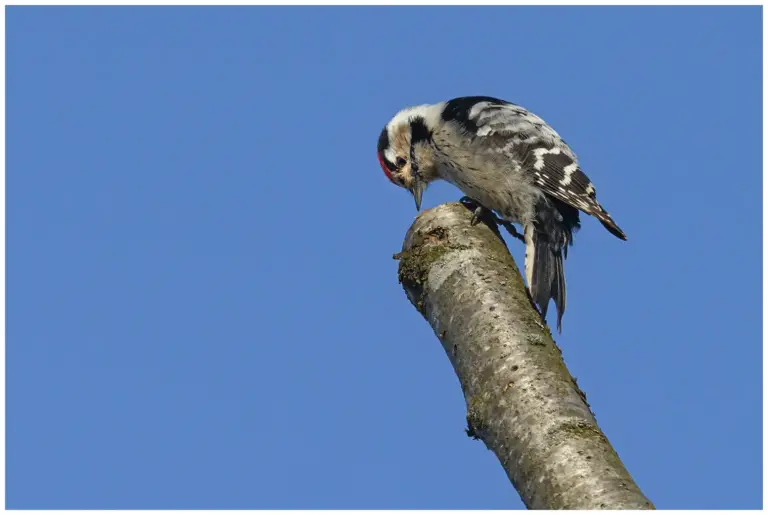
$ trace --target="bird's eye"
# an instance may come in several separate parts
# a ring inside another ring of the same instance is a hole
[[[402,157],[398,157],[396,161],[396,165],[398,168],[402,167],[407,163],[406,159]]]

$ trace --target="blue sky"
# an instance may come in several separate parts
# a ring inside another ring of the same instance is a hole
[[[521,8],[81,8],[9,7],[7,13],[7,508],[523,508],[494,455],[465,435],[464,403],[458,382],[432,330],[408,302],[397,280],[396,253],[416,213],[408,193],[387,183],[374,155],[382,125],[401,107],[471,94],[494,95],[526,106],[552,124],[577,152],[604,205],[630,237],[622,243],[587,216],[566,263],[569,302],[558,343],[607,434],[637,482],[659,508],[760,508],[762,500],[761,276],[761,8]],[[461,197],[452,186],[436,185],[425,193],[426,208]],[[522,264],[522,247],[513,240],[513,255]]]

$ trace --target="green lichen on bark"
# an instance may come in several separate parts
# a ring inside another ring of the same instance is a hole
[[[417,286],[421,288],[426,281],[429,270],[433,263],[446,253],[450,251],[450,247],[442,245],[420,245],[394,255],[393,258],[399,260],[398,278],[400,283],[406,286]]]
[[[572,423],[564,423],[553,429],[547,436],[556,445],[563,441],[574,438],[585,439],[593,439],[601,445],[609,445],[608,441],[599,428],[592,424],[581,421],[577,421]]]
[[[438,227],[422,235],[418,234],[414,235],[414,246],[394,255],[393,258],[399,260],[398,277],[399,282],[407,289],[417,294],[415,305],[420,312],[424,315],[423,292],[430,269],[441,257],[450,252],[468,249],[466,245],[451,243],[447,237],[447,232],[444,228]]]
[[[530,334],[526,339],[529,344],[534,345],[538,345],[543,346],[547,344],[548,343],[546,338],[540,335]]]
[[[488,394],[483,394],[481,395],[476,395],[470,398],[467,408],[466,421],[467,419],[467,428],[465,431],[468,436],[476,440],[481,438],[481,434],[486,428],[485,416],[486,406],[489,396]]]

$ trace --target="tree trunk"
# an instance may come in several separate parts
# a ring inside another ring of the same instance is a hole
[[[467,406],[468,435],[481,440],[495,453],[526,506],[531,509],[654,509],[652,503],[642,494],[598,425],[584,395],[567,369],[549,330],[534,307],[514,261],[493,223],[470,226],[471,212],[460,203],[440,205],[419,215],[407,233],[402,252],[394,257],[400,259],[399,278],[411,302],[431,325],[443,346],[460,381]]]

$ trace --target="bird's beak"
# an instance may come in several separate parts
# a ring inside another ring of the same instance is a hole
[[[410,190],[413,196],[416,206],[417,211],[420,211],[422,200],[423,193],[425,189],[425,183],[419,180],[416,180]]]

